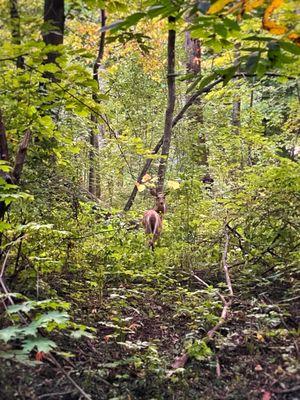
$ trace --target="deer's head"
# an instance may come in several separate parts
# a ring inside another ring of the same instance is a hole
[[[166,200],[165,198],[166,196],[167,195],[162,193],[157,191],[158,190],[152,188],[150,191],[151,195],[155,197],[155,203],[154,210],[159,213],[164,214],[166,211]]]

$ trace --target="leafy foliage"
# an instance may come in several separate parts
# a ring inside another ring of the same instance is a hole
[[[30,398],[56,393],[78,394],[66,376],[71,376],[94,399],[167,399],[268,398],[267,392],[286,400],[297,383],[297,320],[299,292],[299,91],[297,78],[299,71],[299,43],[295,15],[295,2],[234,1],[194,2],[168,0],[140,2],[73,0],[65,2],[66,23],[63,44],[46,46],[42,39],[42,2],[18,2],[21,40],[13,41],[10,10],[6,2],[0,1],[3,28],[0,34],[0,93],[2,122],[10,156],[0,161],[1,252],[0,279],[1,290],[0,355],[2,360],[0,398],[18,398],[18,386]],[[163,218],[163,230],[155,251],[148,249],[141,222],[142,214],[153,206],[148,190],[156,185],[160,154],[152,150],[162,137],[167,103],[166,50],[168,29],[176,30],[176,98],[175,116],[185,111],[173,127],[167,175],[165,183],[167,210]],[[29,128],[32,134],[18,186],[10,180],[24,134]],[[106,32],[103,58],[96,78],[93,74],[100,34]],[[196,58],[197,72],[190,71],[187,60],[190,54],[188,39],[201,50]],[[123,207],[134,188],[138,195],[131,210],[125,214]],[[101,7],[106,9],[107,21],[101,31],[98,16]],[[55,357],[66,371],[55,369],[47,357]],[[136,181],[146,160],[151,160],[151,167]],[[49,51],[58,54],[54,63],[46,63]],[[23,56],[24,68],[17,67],[18,58]],[[169,16],[175,17],[175,23],[167,24]],[[224,272],[227,267],[232,289]],[[90,192],[91,183],[98,189]]]

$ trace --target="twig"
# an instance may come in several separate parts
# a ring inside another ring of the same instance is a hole
[[[291,393],[292,392],[300,391],[300,385],[297,385],[291,388],[280,390],[272,389],[272,393],[273,392],[277,394]]]
[[[216,373],[218,378],[222,377],[221,376],[221,369],[219,359],[217,355],[216,357]]]
[[[47,354],[45,358],[47,359],[55,365],[60,371],[72,384],[84,398],[88,400],[92,400],[91,396],[84,391],[71,377],[64,369],[55,358],[51,354]]]
[[[0,279],[4,278],[3,277],[6,265],[10,251],[10,249],[8,249],[8,251],[6,253],[1,269],[0,275]]]
[[[73,393],[75,391],[65,391],[67,392],[62,392],[50,393],[44,394],[39,396],[38,399],[41,399],[49,397],[54,397],[61,396]]]
[[[230,301],[225,301],[225,303],[223,303],[223,309],[218,323],[208,332],[207,336],[210,338],[212,338],[215,334],[218,329],[223,325],[227,318],[228,311],[232,303],[232,300],[228,300]]]

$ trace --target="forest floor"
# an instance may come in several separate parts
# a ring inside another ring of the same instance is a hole
[[[158,282],[150,281],[144,286],[144,282],[111,283],[109,290],[105,290],[100,295],[79,285],[75,301],[72,292],[59,288],[66,298],[77,306],[75,321],[97,328],[93,339],[85,338],[76,341],[61,335],[54,338],[64,352],[54,355],[60,366],[54,365],[47,357],[35,367],[26,366],[8,361],[1,361],[0,374],[0,400],[21,399],[26,400],[50,399],[69,400],[85,398],[70,381],[67,376],[71,377],[91,399],[130,400],[139,399],[160,400],[198,399],[209,400],[217,399],[240,400],[244,399],[275,400],[300,400],[300,376],[297,372],[297,357],[299,350],[296,340],[297,317],[299,310],[296,302],[282,304],[279,319],[276,319],[276,306],[266,295],[260,295],[254,291],[246,298],[240,293],[236,293],[226,321],[220,328],[213,340],[207,342],[212,352],[208,357],[188,357],[177,370],[171,369],[175,359],[184,353],[184,341],[197,322],[191,313],[180,311],[176,305],[176,284],[168,289],[167,295]],[[191,290],[198,289],[192,279],[181,283]],[[205,328],[199,327],[194,331],[202,338],[206,336]],[[67,356],[67,351],[73,355]],[[277,293],[282,289],[276,288]]]

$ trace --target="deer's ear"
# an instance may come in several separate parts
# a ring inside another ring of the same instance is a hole
[[[157,190],[154,188],[150,188],[150,193],[151,195],[156,197],[157,195]]]

